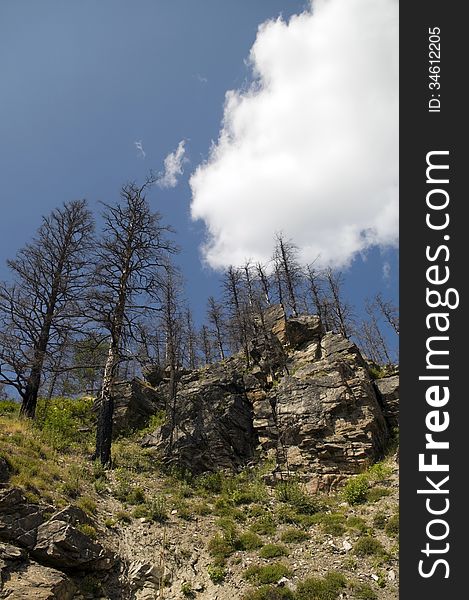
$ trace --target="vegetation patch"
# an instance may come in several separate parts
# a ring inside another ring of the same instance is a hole
[[[341,590],[347,586],[347,580],[343,574],[336,572],[328,572],[324,578],[311,577],[298,584],[295,596],[295,600],[337,600]]]
[[[268,585],[270,586],[263,586],[260,588],[250,591],[243,596],[242,600],[295,600],[295,596],[293,592],[287,588],[276,587]]]
[[[281,536],[281,540],[286,543],[298,543],[302,542],[306,540],[310,537],[308,533],[300,529],[296,528],[290,528],[282,532]]]
[[[289,552],[288,548],[282,544],[267,544],[263,546],[259,553],[259,557],[268,559],[273,558],[284,556],[288,556]]]
[[[370,536],[362,536],[356,543],[354,547],[354,553],[359,556],[373,556],[386,555],[385,550],[381,543],[376,539]]]
[[[283,577],[290,577],[292,573],[290,568],[286,565],[282,563],[274,563],[266,565],[251,565],[244,573],[244,578],[251,582],[258,584],[258,585],[276,583]]]

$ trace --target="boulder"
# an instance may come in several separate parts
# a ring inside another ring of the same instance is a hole
[[[20,565],[12,565],[2,572],[2,581],[0,581],[0,598],[11,600],[72,600],[76,591],[76,585],[63,573],[54,569],[43,566],[31,561],[26,561]]]
[[[287,366],[288,372],[266,396],[263,400],[254,403],[255,426],[264,450],[275,449],[278,461],[287,463],[289,469],[323,474],[340,473],[355,473],[382,454],[389,436],[388,429],[364,361],[355,345],[338,334],[328,333],[319,342],[315,341],[290,354]]]
[[[0,539],[8,541],[30,549],[34,547],[36,540],[37,528],[48,519],[48,513],[52,511],[51,507],[42,506],[29,502],[25,497],[20,489],[16,488],[9,488],[0,491]]]
[[[399,375],[394,375],[375,380],[375,386],[382,408],[384,416],[390,428],[395,428],[399,426]]]
[[[37,541],[31,552],[31,556],[40,562],[61,569],[107,570],[113,566],[114,560],[108,551],[99,543],[68,522],[52,518],[48,521],[40,525],[37,531]]]
[[[215,469],[237,469],[251,460],[257,445],[257,440],[253,426],[252,406],[245,393],[241,375],[227,366],[218,366],[200,373],[200,377],[196,380],[191,376],[183,377],[180,381],[174,415],[174,427],[170,416],[165,424],[152,434],[145,437],[142,441],[142,445],[147,447],[154,446],[160,451],[165,462],[199,473]]]
[[[126,382],[117,382],[113,390],[114,396],[114,415],[113,434],[118,435],[127,431],[137,430],[146,427],[151,416],[164,408],[164,403],[162,399],[149,384],[137,379]]]

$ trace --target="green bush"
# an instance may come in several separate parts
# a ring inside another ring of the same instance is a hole
[[[341,513],[319,513],[314,516],[314,523],[320,523],[324,532],[331,535],[338,536],[343,534],[346,530],[345,525],[345,516]]]
[[[282,563],[273,563],[266,565],[251,565],[244,573],[244,578],[252,582],[259,584],[265,584],[276,583],[283,577],[290,577],[292,573],[288,566]]]
[[[381,512],[378,512],[373,518],[373,526],[378,529],[384,529],[387,521],[387,517],[385,513]]]
[[[368,584],[360,582],[353,582],[350,586],[353,593],[354,600],[378,600],[378,597],[372,588]]]
[[[186,582],[181,585],[181,591],[182,595],[186,598],[194,598],[196,597],[196,593],[193,589],[190,583]]]
[[[248,531],[240,535],[237,541],[238,542],[236,545],[239,549],[248,551],[257,549],[263,547],[263,542],[261,538],[256,534],[252,532]]]
[[[295,596],[293,592],[287,588],[283,587],[273,587],[275,586],[263,586],[259,589],[250,591],[243,596],[242,600],[295,600]]]
[[[86,524],[79,524],[78,523],[77,528],[79,530],[85,535],[92,539],[96,539],[97,535],[97,533],[96,529],[92,525]]]
[[[20,403],[12,400],[5,399],[0,401],[0,416],[10,416],[19,414]]]
[[[93,434],[94,415],[92,398],[77,398],[77,399],[59,397],[48,400],[39,398],[36,412],[35,425],[41,432],[45,440],[56,450],[65,451],[74,447],[79,443],[90,441]],[[78,429],[87,430],[82,432],[78,435]]]
[[[399,533],[399,516],[400,515],[396,514],[391,517],[390,518],[386,524],[385,529],[385,531],[389,536],[394,537],[398,535]]]
[[[354,553],[359,556],[385,555],[385,551],[381,543],[376,539],[370,536],[362,536],[356,543],[354,547]]]
[[[283,556],[288,556],[289,552],[288,548],[282,544],[267,544],[259,551],[259,557],[268,559]]]
[[[208,565],[207,570],[208,574],[212,582],[216,584],[221,584],[224,580],[226,576],[226,572],[225,568],[219,565]]]
[[[95,501],[91,498],[87,496],[83,496],[76,502],[77,506],[87,514],[91,516],[96,514],[97,510],[97,505]]]
[[[255,522],[251,525],[250,529],[256,533],[263,535],[272,535],[275,533],[277,526],[275,520],[271,515],[267,513],[262,515],[257,518]]]
[[[334,572],[330,572],[323,578],[311,577],[298,584],[296,592],[296,600],[336,600],[338,597],[341,589],[345,588],[347,584],[346,578],[340,573]]]
[[[196,488],[203,492],[207,492],[217,494],[221,493],[223,487],[225,476],[220,472],[216,472],[214,473],[208,473],[204,474],[197,478],[196,483]]]
[[[296,481],[284,481],[276,485],[275,492],[278,500],[289,505],[296,510],[296,512],[302,515],[311,515],[317,512],[320,508],[316,500],[302,489]]]
[[[366,533],[369,529],[368,525],[364,519],[358,516],[352,516],[347,519],[347,520],[346,524],[348,528],[357,530],[358,531],[362,533]]]
[[[364,474],[360,474],[348,480],[348,481],[344,488],[344,495],[345,499],[350,505],[354,505],[362,503],[366,501],[369,487],[369,482],[367,476]]]
[[[281,533],[281,540],[286,543],[299,543],[309,539],[310,535],[306,532],[297,528],[290,528]]]
[[[369,489],[367,495],[367,501],[372,502],[376,502],[382,498],[390,495],[391,493],[392,492],[388,489],[383,487],[376,487]]]
[[[161,496],[154,496],[151,500],[147,502],[148,511],[148,515],[151,520],[160,523],[167,521],[168,517],[167,508],[165,499]]]

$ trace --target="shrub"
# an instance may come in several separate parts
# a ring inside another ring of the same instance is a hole
[[[376,488],[369,489],[367,495],[367,500],[370,502],[375,502],[379,500],[384,497],[388,496],[392,493],[389,489],[381,487],[374,487]]]
[[[87,514],[91,516],[96,514],[97,510],[97,504],[93,499],[88,496],[83,496],[76,502],[77,506],[81,509]]]
[[[392,473],[392,469],[390,466],[386,465],[381,462],[377,462],[369,468],[367,472],[370,479],[377,482],[382,482],[389,478]]]
[[[296,482],[292,481],[288,481],[284,482],[281,482],[277,485],[275,490],[277,498],[282,502],[286,503],[293,507],[299,514],[306,515],[311,515],[315,513],[319,510],[319,506],[313,497],[304,492]]]
[[[366,501],[369,487],[368,479],[365,474],[360,474],[348,480],[348,481],[344,488],[344,496],[346,501],[351,505],[355,505]]]
[[[277,527],[274,518],[269,514],[264,514],[256,519],[256,521],[251,525],[250,529],[256,533],[263,535],[273,535],[275,532]]]
[[[94,416],[92,409],[93,403],[93,398],[79,398],[75,399],[60,397],[49,399],[38,399],[35,422],[35,426],[40,430],[43,436],[54,449],[64,451],[69,449],[77,445],[77,440],[82,441],[87,441],[91,439]],[[89,431],[85,431],[78,437],[77,432],[80,428]]]
[[[386,524],[385,529],[385,531],[389,536],[394,537],[398,535],[399,533],[399,516],[400,515],[396,514],[391,517],[390,518]]]
[[[123,523],[131,523],[131,517],[126,511],[119,510],[116,514],[116,520]]]
[[[353,593],[353,598],[356,600],[378,600],[378,597],[372,588],[368,584],[359,582],[353,582],[350,586]]]
[[[196,597],[196,593],[193,589],[190,583],[186,582],[184,583],[183,583],[181,587],[181,591],[182,595],[186,598],[194,598]]]
[[[356,516],[352,516],[348,518],[346,523],[349,528],[357,530],[362,533],[366,533],[367,532],[369,528],[366,522],[363,518]]]
[[[362,536],[356,543],[354,547],[354,553],[359,556],[384,555],[385,551],[381,543],[376,539],[370,536]]]
[[[248,531],[239,536],[237,542],[237,547],[242,550],[252,550],[260,548],[263,546],[263,542],[261,538],[256,534],[252,532]]]
[[[266,559],[279,557],[282,556],[288,556],[289,552],[288,548],[282,544],[267,544],[259,551],[259,556]]]
[[[217,564],[223,564],[225,559],[232,554],[235,550],[234,545],[223,536],[217,533],[214,537],[212,537],[208,544],[208,550],[210,555],[215,559]]]
[[[252,582],[259,584],[265,584],[276,583],[283,577],[289,577],[292,573],[288,567],[282,563],[272,563],[264,566],[254,565],[250,566],[244,573],[244,578]]]
[[[0,401],[0,416],[9,416],[16,415],[19,413],[20,403],[12,400],[5,399]]]
[[[283,587],[275,587],[270,585],[268,586],[263,586],[257,590],[253,590],[249,592],[243,596],[242,600],[295,600],[295,596],[293,592],[287,588]]]
[[[97,533],[96,529],[92,525],[86,524],[78,524],[77,527],[82,533],[92,539],[96,539],[97,535]]]
[[[297,528],[290,528],[281,533],[281,540],[286,543],[299,543],[306,540],[310,537],[308,533],[304,531]]]
[[[377,528],[378,529],[384,529],[387,521],[387,517],[385,513],[381,512],[378,512],[373,518],[373,526]]]
[[[162,523],[167,521],[168,517],[166,504],[165,499],[161,496],[155,496],[147,503],[148,511],[148,515],[150,519],[156,522]]]
[[[214,473],[210,473],[204,474],[199,477],[196,482],[196,487],[204,492],[208,492],[218,494],[223,490],[224,477],[221,472],[216,472]]]
[[[136,487],[132,488],[129,492],[127,496],[127,502],[130,504],[134,505],[143,504],[145,501],[145,494],[144,490],[140,487]]]
[[[224,580],[226,576],[226,572],[225,568],[219,565],[208,565],[207,570],[208,574],[212,582],[216,584],[221,584]]]
[[[346,578],[340,573],[334,572],[330,572],[323,578],[311,577],[299,583],[296,592],[296,600],[334,600],[339,597],[340,590],[346,587],[347,583]]]
[[[341,513],[319,513],[314,516],[314,522],[320,523],[324,532],[331,535],[337,536],[342,535],[345,531],[345,516]]]

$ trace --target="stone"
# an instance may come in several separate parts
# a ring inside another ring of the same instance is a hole
[[[63,569],[107,570],[113,566],[114,561],[109,552],[99,543],[66,521],[51,519],[37,528],[37,541],[31,553],[34,558],[42,563]]]
[[[54,569],[43,566],[31,561],[27,561],[22,565],[6,573],[3,584],[0,588],[0,598],[6,598],[9,600],[38,600],[72,600],[76,591],[76,587],[69,577],[63,573]]]
[[[168,465],[182,467],[195,473],[223,469],[236,470],[249,464],[258,451],[276,458],[278,471],[286,470],[315,476],[310,489],[329,491],[342,484],[343,477],[360,471],[382,455],[390,438],[389,427],[384,415],[381,397],[369,374],[368,366],[356,345],[340,334],[325,331],[317,316],[305,315],[287,318],[282,306],[276,305],[268,309],[258,323],[258,334],[249,344],[250,363],[248,369],[243,353],[182,376],[178,383],[174,417],[143,439],[142,446],[154,448]],[[163,381],[155,392],[161,398],[168,397],[168,383]]]
[[[120,382],[116,383],[113,389],[114,399],[113,430],[113,435],[118,435],[123,433],[141,429],[147,426],[150,418],[164,408],[164,402],[160,395],[148,384],[138,379]]]
[[[391,429],[399,426],[399,375],[390,376],[378,379],[374,382],[378,397],[382,406],[383,413],[388,425]]]
[[[131,589],[141,589],[151,587],[156,588],[160,585],[161,580],[165,578],[166,572],[164,566],[160,566],[140,561],[134,561],[136,562],[131,562],[128,568],[127,576]]]
[[[9,488],[0,491],[0,539],[6,540],[30,549],[35,545],[37,528],[46,520],[48,511],[52,512],[51,507],[42,506],[29,502],[18,488]]]

